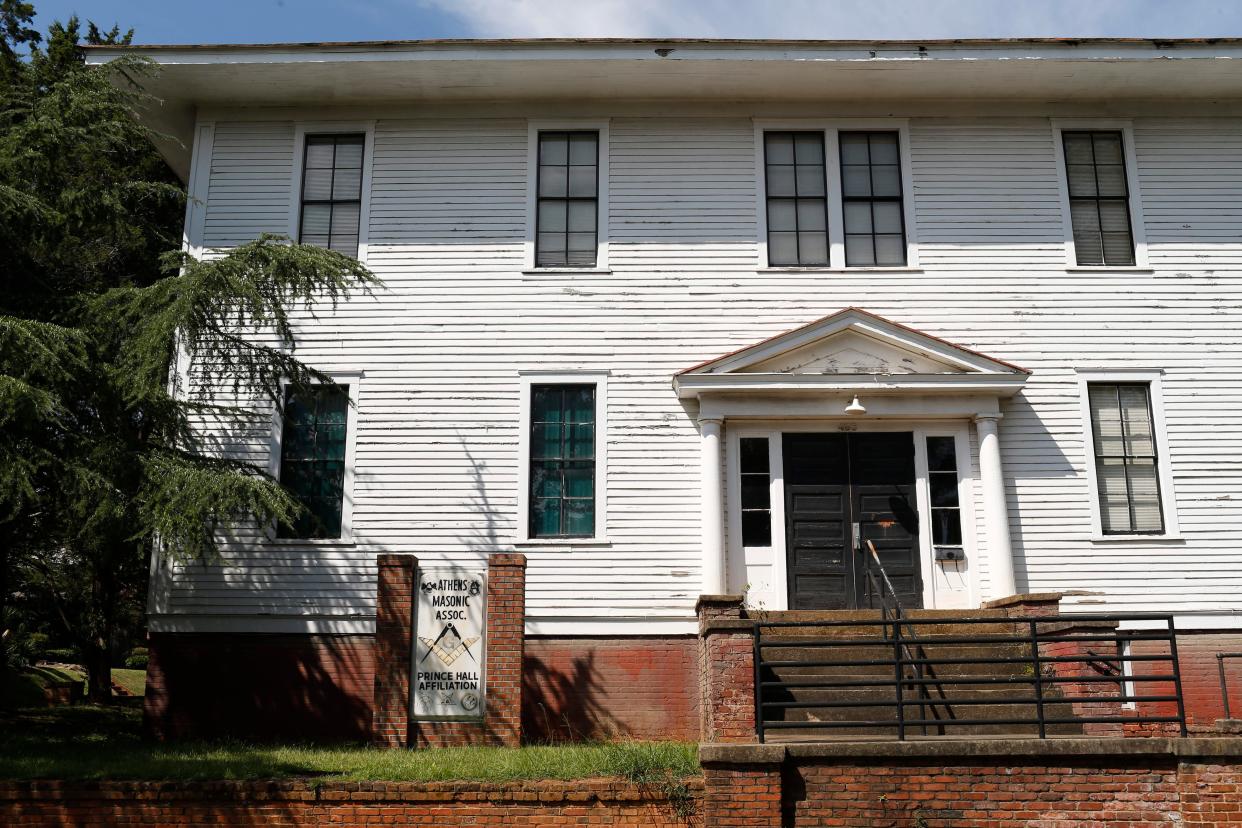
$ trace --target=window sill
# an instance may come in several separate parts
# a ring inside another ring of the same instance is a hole
[[[273,538],[269,537],[265,541],[267,545],[277,547],[356,547],[356,542],[352,538],[330,539],[307,539]]]
[[[1144,266],[1066,266],[1066,272],[1081,273],[1122,273],[1151,274],[1155,272],[1153,268]]]
[[[1142,545],[1160,544],[1164,543],[1179,544],[1185,543],[1185,538],[1179,534],[1167,534],[1165,535],[1093,535],[1090,539],[1091,543],[1120,544],[1130,543]]]
[[[613,543],[607,538],[566,538],[562,539],[522,539],[514,541],[514,547],[519,551],[523,549],[558,548],[563,549],[577,547],[609,547]]]
[[[793,273],[806,272],[849,273],[859,272],[866,273],[872,272],[883,273],[920,273],[924,272],[923,268],[914,266],[874,267],[865,266],[847,267],[819,266],[776,266],[756,268],[757,272]]]
[[[522,275],[563,274],[610,274],[613,272],[611,268],[596,268],[528,268],[521,271]]]

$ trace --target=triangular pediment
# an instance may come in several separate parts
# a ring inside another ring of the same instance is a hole
[[[848,308],[830,316],[687,370],[680,376],[734,374],[865,376],[940,375],[1025,375],[1023,369],[856,308]]]

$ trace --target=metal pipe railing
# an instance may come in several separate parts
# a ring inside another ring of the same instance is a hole
[[[1224,719],[1232,719],[1227,683],[1225,664],[1226,659],[1242,659],[1242,653],[1221,652],[1216,654],[1216,658],[1218,662],[1218,668],[1220,689],[1224,712]]]

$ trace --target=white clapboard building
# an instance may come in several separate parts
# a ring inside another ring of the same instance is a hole
[[[885,42],[514,40],[239,46],[92,47],[91,64],[137,52],[160,65],[150,123],[175,138],[163,151],[189,188],[185,248],[206,257],[272,232],[355,255],[384,282],[378,292],[302,318],[297,355],[338,379],[312,398],[292,399],[284,421],[259,408],[250,428],[215,434],[224,450],[252,459],[300,493],[311,510],[297,527],[237,529],[218,564],[153,564],[149,620],[155,658],[188,698],[195,682],[171,673],[249,649],[275,686],[293,668],[319,676],[326,698],[370,698],[366,643],[374,628],[376,554],[408,551],[425,564],[476,564],[493,551],[525,554],[527,656],[543,706],[567,722],[585,681],[597,698],[580,723],[636,734],[678,732],[677,711],[694,706],[694,605],[701,594],[744,593],[753,608],[850,609],[865,599],[855,549],[872,539],[907,606],[959,610],[1018,593],[1063,593],[1062,610],[1174,611],[1182,629],[1238,630],[1242,567],[1242,46],[1235,41],[1055,40]]]

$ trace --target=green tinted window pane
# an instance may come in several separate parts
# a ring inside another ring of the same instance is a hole
[[[565,492],[568,497],[575,498],[592,498],[594,494],[594,466],[590,467],[566,469],[564,475]]]
[[[562,454],[562,445],[561,436],[562,426],[557,423],[536,423],[532,426],[531,435],[531,459],[559,458]]]
[[[284,525],[278,528],[279,536],[297,538],[331,538],[340,536],[348,417],[348,389],[343,386],[322,386],[287,392],[284,422],[282,430],[280,480],[306,510],[290,525]]]
[[[590,459],[594,457],[595,434],[594,425],[574,425],[569,427],[571,432],[569,444],[567,448],[569,457],[577,459]]]
[[[594,423],[594,386],[572,386],[565,389],[566,420],[575,423]]]
[[[577,536],[589,536],[594,534],[594,504],[592,500],[566,500],[565,505],[565,522],[564,530],[566,535]]]
[[[560,535],[561,500],[554,498],[536,498],[532,504],[530,533],[532,537],[554,537]]]
[[[558,463],[540,463],[532,466],[532,491],[537,498],[558,498],[562,496],[562,489],[561,474]]]
[[[531,417],[533,422],[561,422],[563,417],[562,410],[562,390],[556,386],[532,386]]]

